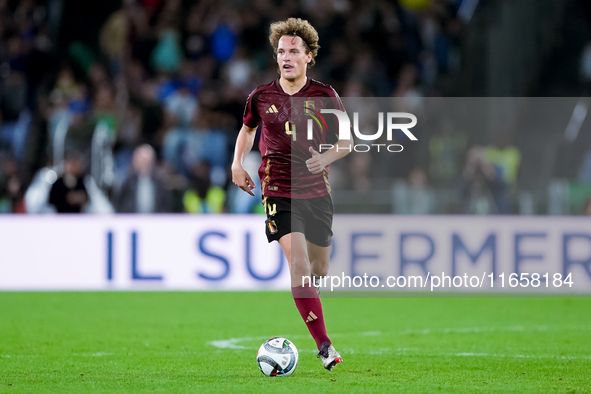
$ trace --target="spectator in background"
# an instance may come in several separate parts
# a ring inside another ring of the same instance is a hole
[[[395,183],[393,190],[394,213],[399,214],[431,214],[435,213],[435,196],[428,184],[427,174],[421,168],[415,168],[410,172],[407,183],[403,181]]]
[[[124,113],[124,117],[121,121],[121,126],[118,133],[114,151],[115,169],[114,169],[116,177],[125,178],[131,166],[131,163],[133,152],[137,146],[141,144],[141,132],[143,125],[142,110],[138,105],[133,105]]]
[[[397,102],[402,103],[405,110],[413,113],[422,112],[423,106],[423,95],[418,85],[419,80],[418,77],[418,71],[415,65],[411,64],[405,64],[401,70],[393,96],[403,98],[403,100]]]
[[[26,213],[24,202],[24,195],[23,184],[17,170],[17,164],[16,160],[0,155],[0,213]]]
[[[582,214],[586,216],[591,216],[591,197],[590,197],[586,199],[583,206]]]
[[[113,203],[117,212],[122,213],[167,213],[172,211],[172,198],[171,193],[154,173],[156,158],[154,149],[150,145],[144,144],[135,149],[132,159],[132,171],[126,178],[116,192]]]
[[[142,84],[140,97],[136,98],[142,113],[142,121],[141,138],[142,142],[154,147],[159,153],[162,149],[162,143],[166,130],[166,125],[167,118],[164,110],[158,101],[158,87],[155,81],[149,80]]]
[[[510,144],[508,133],[499,133],[496,138],[495,143],[486,147],[483,152],[483,159],[494,165],[499,173],[500,177],[507,186],[514,186],[516,182],[518,172],[521,160],[521,154],[518,148]]]
[[[463,189],[463,204],[462,213],[467,214],[509,214],[509,206],[506,194],[506,185],[501,174],[501,170],[485,159],[484,150],[483,146],[475,145],[470,148],[467,153],[467,158],[463,173],[464,184]]]
[[[72,117],[72,114],[69,107],[70,102],[77,99],[80,95],[80,88],[74,76],[72,69],[67,66],[63,66],[60,70],[57,76],[57,79],[49,96],[49,100],[51,104],[51,109],[49,117],[48,133],[49,135],[50,143],[53,144],[55,135],[61,122],[69,123]]]
[[[191,171],[190,187],[185,193],[183,197],[183,204],[186,212],[191,213],[222,213],[226,197],[225,191],[219,186],[212,186],[210,175],[210,168],[207,163],[202,161],[193,165]]]
[[[178,90],[168,96],[165,101],[166,110],[166,116],[171,127],[168,131],[164,139],[163,148],[163,156],[165,161],[174,167],[175,171],[186,176],[189,174],[189,168],[184,165],[182,158],[183,153],[188,140],[192,132],[192,123],[197,120],[198,104],[196,97],[190,89],[186,81],[181,80],[177,82],[178,86]]]
[[[181,40],[180,25],[180,20],[181,2],[178,0],[170,0],[163,3],[162,11],[157,22],[158,42],[152,51],[150,57],[151,66],[158,72],[162,74],[170,74],[178,71],[184,56],[180,41]]]
[[[6,173],[5,165],[6,161],[4,157],[0,154],[0,213],[12,213],[12,205],[8,193],[8,177]]]
[[[201,1],[193,4],[189,10],[185,23],[185,30],[183,46],[188,57],[193,60],[197,60],[208,53],[208,41],[206,36],[207,14],[203,8],[207,6],[206,2]]]
[[[71,150],[81,152],[85,155],[88,155],[90,151],[92,138],[95,129],[90,118],[90,108],[87,99],[85,89],[81,89],[80,98],[70,102],[68,107],[69,117],[66,121],[68,130],[64,140],[66,150]],[[57,139],[54,143],[60,143]]]
[[[52,186],[50,191],[48,203],[54,206],[58,213],[81,213],[89,198],[86,188],[83,181],[83,157],[80,152],[75,151],[68,154],[64,162],[64,173],[56,181]]]
[[[223,71],[224,78],[232,88],[245,88],[251,80],[253,75],[254,71],[248,58],[246,50],[242,47],[238,47],[233,57],[225,65]]]
[[[100,31],[99,42],[102,52],[106,55],[109,60],[112,72],[115,76],[121,71],[121,67],[126,48],[126,41],[129,29],[128,22],[128,16],[132,7],[129,1],[126,1],[121,9],[111,14],[104,24]]]
[[[118,119],[116,111],[117,108],[115,100],[113,88],[108,84],[102,84],[95,89],[92,105],[91,125],[101,125],[107,128],[109,132],[109,136],[111,140],[114,140],[116,132],[118,128]]]
[[[222,20],[215,28],[210,38],[212,54],[217,62],[222,64],[228,61],[233,55],[236,48],[237,36],[233,28],[234,25],[239,23],[239,15],[236,14],[235,10],[231,10],[229,7],[224,11],[222,11]]]
[[[227,165],[227,141],[226,134],[220,129],[220,113],[208,113],[208,117],[204,116],[196,121],[191,133],[188,138],[182,158],[184,167],[189,169],[200,162],[205,161],[211,169],[210,176],[213,184],[219,186],[225,185],[226,181],[226,174],[225,169]]]
[[[177,120],[179,127],[189,127],[191,122],[198,114],[198,102],[197,97],[200,86],[200,81],[194,75],[193,64],[189,62],[183,62],[182,70],[184,75],[173,82],[173,90],[164,100],[164,106]]]
[[[455,184],[461,175],[462,164],[462,159],[465,154],[467,146],[467,137],[465,133],[457,129],[450,119],[445,119],[440,125],[440,131],[429,138],[429,173],[432,179],[443,185]]]
[[[582,183],[583,184],[591,184],[591,150],[590,150],[585,153],[585,154],[583,158],[583,162],[579,168],[578,175],[578,182]]]
[[[372,190],[372,177],[371,179],[372,156],[368,154],[358,154],[356,155],[351,155],[351,157],[348,161],[349,167],[348,172],[350,175],[349,179],[350,183],[349,187],[354,190],[359,194],[364,195],[368,195]]]

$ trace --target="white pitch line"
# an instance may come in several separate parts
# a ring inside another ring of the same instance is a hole
[[[220,349],[247,349],[246,347],[237,344],[244,341],[260,340],[260,337],[254,338],[256,337],[245,337],[243,338],[233,338],[222,340],[217,340],[209,342],[209,344]]]
[[[382,332],[378,331],[371,331],[367,332],[361,333],[361,336],[378,336],[382,335]]]
[[[372,331],[357,333],[339,333],[331,334],[331,337],[406,335],[454,334],[473,334],[499,332],[521,332],[546,331],[572,329],[584,329],[589,330],[589,326],[570,326],[566,327],[534,326],[529,327],[521,326],[511,326],[509,327],[487,327],[457,328],[433,329],[412,329],[395,332],[390,332]],[[385,348],[371,349],[372,348],[359,351],[355,349],[342,349],[342,354],[358,354],[381,355],[389,354],[400,355],[448,356],[459,357],[489,357],[512,358],[521,358],[542,359],[591,360],[591,356],[526,355],[496,354],[467,352],[453,353],[426,353],[417,348],[401,348],[395,349]],[[245,346],[241,342],[256,341],[261,341],[262,337],[243,337],[212,341],[207,344],[222,349],[247,350],[255,350],[259,347]],[[295,335],[287,335],[286,337],[294,339],[306,338],[309,336]],[[300,349],[300,352],[317,352],[313,349]]]
[[[244,337],[240,338],[234,338],[219,340],[215,340],[207,343],[220,349],[254,349],[251,347],[247,347],[239,344],[242,342],[249,341],[259,341],[264,340],[264,337]],[[288,337],[292,339],[297,339],[308,338],[308,335],[304,336],[300,335],[278,335],[278,337]],[[383,334],[379,331],[368,332],[360,333],[360,335],[367,336],[378,336]],[[331,334],[331,337],[337,337],[350,336],[350,334],[340,334]]]
[[[522,326],[496,327],[478,327],[456,328],[430,329],[409,329],[405,330],[388,332],[376,331],[371,331],[359,333],[341,333],[331,334],[331,337],[369,336],[423,335],[438,334],[472,334],[502,332],[519,332],[565,330],[565,329],[590,330],[589,326],[569,326],[553,327],[541,325],[528,327]],[[265,339],[262,337],[242,337],[211,341],[209,344],[220,349],[247,349],[252,348],[241,345],[242,342],[260,340]],[[300,336],[287,335],[286,337],[296,339],[306,338],[309,336]]]
[[[569,356],[547,355],[522,355],[518,354],[514,355],[500,354],[476,353],[442,353],[437,355],[449,356],[470,357],[488,357],[511,358],[520,358],[543,359],[547,359],[549,358],[554,359],[577,360],[575,359],[586,360],[591,360],[591,356]]]

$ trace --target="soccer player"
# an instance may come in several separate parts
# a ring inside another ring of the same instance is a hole
[[[262,163],[259,170],[263,200],[267,217],[266,232],[269,242],[278,241],[288,261],[290,270],[292,295],[299,311],[317,345],[324,368],[330,370],[343,360],[327,336],[321,303],[315,281],[328,273],[332,229],[333,208],[328,179],[329,164],[343,157],[350,152],[351,144],[349,140],[338,140],[335,134],[337,129],[335,115],[326,115],[325,130],[314,123],[313,138],[309,140],[307,130],[309,115],[313,113],[317,116],[321,108],[344,110],[339,97],[332,86],[307,78],[307,68],[313,65],[319,48],[317,32],[307,20],[291,18],[284,21],[271,23],[269,40],[274,50],[280,75],[279,79],[256,88],[248,98],[243,118],[243,125],[237,138],[232,169],[233,182],[243,190],[253,196],[254,182],[241,163],[253,147],[257,126],[261,127],[260,144]],[[303,105],[294,105],[292,99],[300,99]],[[331,148],[322,150],[322,146]]]

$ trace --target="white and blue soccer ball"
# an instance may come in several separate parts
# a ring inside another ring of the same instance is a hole
[[[298,351],[294,344],[286,338],[280,337],[274,337],[264,342],[259,349],[257,355],[257,363],[262,373],[267,376],[290,376],[295,370],[298,363]]]

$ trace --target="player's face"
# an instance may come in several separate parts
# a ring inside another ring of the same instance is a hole
[[[312,54],[310,51],[307,55],[302,39],[300,37],[286,36],[282,36],[279,41],[277,52],[277,61],[281,74],[282,78],[293,81],[306,75],[307,64],[312,60]]]

